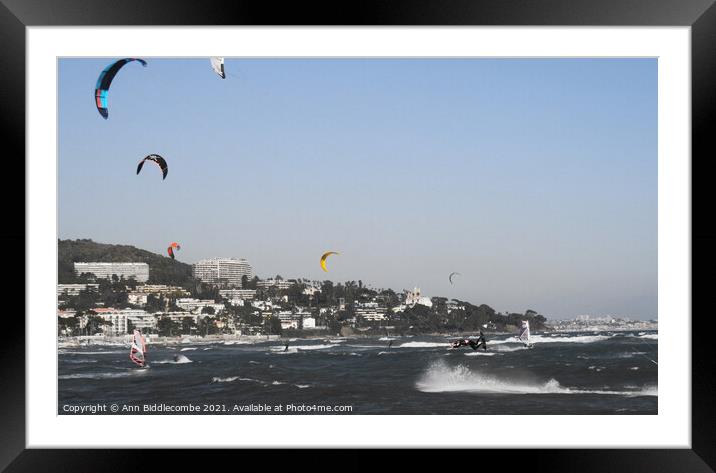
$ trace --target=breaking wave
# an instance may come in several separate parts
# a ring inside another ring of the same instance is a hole
[[[88,355],[93,355],[114,354],[124,354],[128,352],[122,351],[63,351],[59,353],[61,354],[65,354]]]
[[[547,337],[540,335],[531,336],[531,341],[535,343],[591,343],[606,340],[613,337],[606,335],[582,335],[562,337]]]
[[[418,341],[414,342],[407,342],[397,346],[394,348],[428,348],[439,347],[448,348],[450,345],[446,342],[436,343],[438,342],[421,342]]]
[[[512,380],[473,371],[461,364],[450,368],[444,361],[440,360],[430,365],[423,375],[416,383],[416,388],[423,392],[465,392],[488,393],[523,394],[595,394],[633,396],[657,396],[657,388],[651,386],[631,391],[589,390],[583,390],[571,389],[563,386],[553,378],[541,383]]]
[[[187,357],[183,355],[178,355],[176,360],[173,359],[169,360],[162,360],[152,362],[155,364],[181,364],[190,363],[194,362]]]
[[[213,377],[211,381],[211,383],[224,383],[236,381],[240,377],[236,376],[232,376],[234,377],[227,377],[223,378],[219,377]]]
[[[180,349],[180,351],[189,351],[196,350],[196,347],[187,347]]]
[[[144,369],[138,369],[136,370],[130,370],[119,372],[97,373],[92,374],[90,373],[83,373],[63,375],[58,376],[58,379],[93,379],[97,380],[102,379],[107,379],[120,378],[148,372]]]

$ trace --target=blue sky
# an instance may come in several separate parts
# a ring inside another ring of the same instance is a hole
[[[500,311],[534,309],[550,317],[611,314],[637,318],[657,317],[657,61],[649,59],[226,59],[227,79],[221,80],[210,68],[208,59],[148,59],[146,69],[134,61],[118,72],[109,92],[109,119],[104,121],[95,108],[93,93],[98,73],[114,59],[59,59],[59,237],[130,244],[162,254],[171,240],[183,245],[177,259],[190,263],[209,256],[246,257],[260,277],[275,275],[339,281],[360,280],[374,287],[422,288],[422,293],[485,303]],[[151,152],[164,156],[170,165],[166,181],[152,163],[136,176],[136,163]],[[317,259],[328,249],[342,253],[329,261],[330,274],[322,272]],[[452,270],[462,273],[451,287],[447,277]]]

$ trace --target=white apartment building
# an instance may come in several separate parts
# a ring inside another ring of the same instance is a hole
[[[253,300],[257,291],[253,289],[220,289],[219,294],[224,298],[230,300]]]
[[[295,282],[295,280],[291,280],[277,279],[271,278],[269,279],[261,280],[257,282],[257,287],[264,289],[272,288],[281,289],[281,290],[290,288]]]
[[[115,275],[119,278],[124,277],[126,280],[132,277],[138,282],[146,282],[149,278],[149,265],[146,263],[124,263],[84,262],[76,262],[74,265],[74,271],[76,275],[80,275],[84,273],[89,273],[93,274],[98,278],[110,279]]]
[[[128,294],[128,302],[134,305],[143,306],[147,304],[148,294],[139,292],[132,292]]]
[[[363,303],[354,303],[354,312],[356,317],[360,317],[366,320],[371,321],[380,321],[386,319],[387,307],[381,306],[376,302],[367,302]]]
[[[300,317],[298,317],[290,311],[281,311],[275,314],[280,320],[281,325],[282,329],[298,329],[300,321]]]
[[[144,284],[146,285],[141,285],[136,288],[135,292],[139,293],[150,294],[162,295],[167,296],[189,296],[190,292],[185,289],[181,287],[158,284]]]
[[[253,277],[252,268],[245,259],[226,258],[212,258],[199,261],[193,265],[193,276],[205,283],[217,285],[224,284],[236,287],[242,287],[242,277],[245,276],[250,279]]]
[[[427,297],[421,296],[420,288],[415,287],[413,291],[406,291],[405,305],[411,307],[415,306],[417,304],[423,305],[428,307],[432,307],[432,301]]]
[[[211,299],[207,299],[203,300],[191,298],[181,298],[176,300],[177,307],[192,313],[201,313],[202,309],[206,307],[213,307],[215,314],[217,314],[224,309],[224,305],[216,303]]]
[[[144,331],[152,329],[156,326],[156,319],[153,314],[149,314],[143,310],[127,309],[96,308],[94,310],[98,316],[106,321],[111,323],[111,325],[104,326],[103,330],[106,335],[125,335],[128,331],[128,321],[130,321],[134,327]]]
[[[158,319],[165,317],[170,319],[174,322],[180,324],[183,322],[184,318],[188,317],[192,319],[196,325],[198,323],[199,315],[196,315],[185,312],[158,312],[153,315]]]
[[[98,290],[99,284],[57,284],[57,296],[65,295],[70,296],[74,296],[78,295],[82,291],[90,289],[94,290]]]

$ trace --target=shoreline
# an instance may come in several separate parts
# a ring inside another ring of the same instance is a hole
[[[183,335],[167,337],[149,334],[147,341],[148,345],[164,345],[168,346],[188,344],[199,345],[205,345],[222,343],[227,345],[240,344],[256,344],[268,342],[281,342],[293,339],[316,340],[340,340],[350,338],[386,338],[385,334],[355,334],[348,337],[333,335],[310,335],[295,337],[287,337],[279,335],[242,335],[220,334],[202,336],[190,335]],[[57,338],[58,348],[77,347],[93,345],[130,345],[132,334],[119,336],[108,336],[102,335],[61,337]],[[600,328],[594,328],[550,330],[543,333],[611,332],[654,331],[658,332],[658,328],[640,328],[622,327]],[[403,336],[390,334],[389,339],[410,338],[419,336],[455,338],[469,336],[468,334],[440,333],[426,333],[422,334],[412,334]],[[488,332],[486,336],[504,336],[515,335],[511,332]]]

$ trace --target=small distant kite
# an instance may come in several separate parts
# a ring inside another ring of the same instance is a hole
[[[453,277],[457,275],[461,275],[461,273],[456,272],[452,272],[449,276],[449,280],[452,285],[453,283]]]
[[[210,61],[212,69],[216,72],[217,75],[223,79],[225,79],[224,62],[224,57],[210,57]]]
[[[326,260],[329,256],[333,255],[337,255],[340,253],[336,252],[331,251],[324,253],[321,257],[320,262],[321,268],[322,266],[323,271],[328,272],[328,270],[326,266]]]
[[[95,91],[95,96],[96,106],[100,114],[104,119],[108,119],[107,96],[112,81],[119,70],[126,64],[133,61],[139,61],[145,68],[148,64],[143,59],[133,58],[125,58],[115,62],[106,67],[100,74],[97,81]]]
[[[175,259],[174,250],[174,249],[179,250],[181,249],[180,245],[178,243],[174,242],[173,241],[167,249],[167,252],[171,259]]]
[[[163,180],[165,179],[168,173],[168,164],[164,158],[156,154],[150,154],[140,161],[138,165],[136,173],[139,174],[144,164],[144,162],[148,160],[154,162],[159,166],[162,171],[163,176]]]

